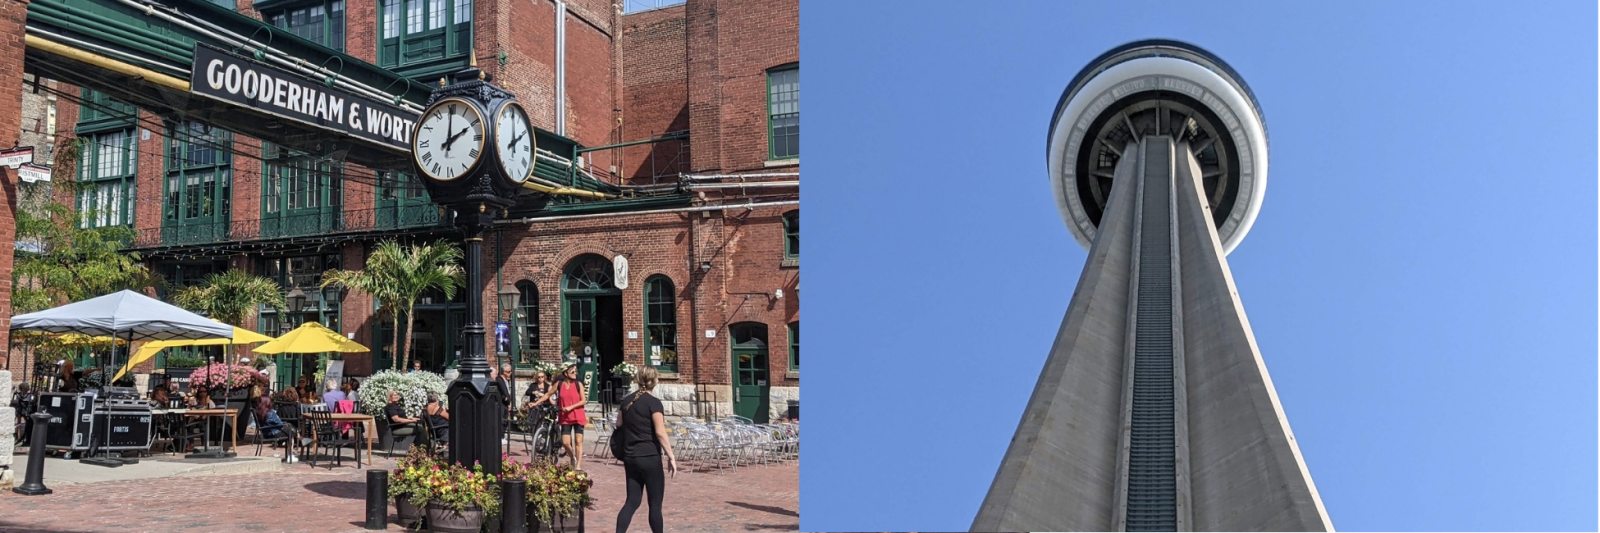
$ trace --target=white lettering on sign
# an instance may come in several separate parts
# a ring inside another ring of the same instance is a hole
[[[256,109],[267,113],[378,142],[399,149],[409,149],[410,137],[418,116],[384,101],[365,98],[339,89],[329,80],[308,79],[215,48],[196,44],[191,77],[197,81],[190,87],[194,93]]]

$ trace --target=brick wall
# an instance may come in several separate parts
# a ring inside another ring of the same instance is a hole
[[[689,130],[687,40],[684,5],[624,15],[621,43],[623,63],[624,111],[622,141],[646,140],[666,133]],[[631,184],[655,183],[657,176],[674,176],[689,169],[687,158],[679,158],[688,142],[677,140],[624,148],[621,154],[622,169]]]
[[[0,42],[0,87],[19,88],[23,82],[24,47],[23,38],[27,14],[27,2],[18,0],[0,0]],[[7,168],[0,171],[0,194],[4,194],[4,201],[0,203],[0,249],[9,250],[13,248],[15,236],[15,210],[17,206],[17,171]],[[22,119],[22,96],[20,91],[0,93],[0,142],[0,146],[13,146],[18,140]],[[9,253],[0,254],[0,347],[9,346],[13,256]],[[0,350],[1,355],[10,350]]]

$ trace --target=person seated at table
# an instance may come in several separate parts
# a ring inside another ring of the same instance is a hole
[[[281,392],[280,396],[283,401],[290,403],[299,403],[299,396],[297,390],[291,387],[285,389]]]
[[[443,408],[436,392],[429,391],[427,395],[427,403],[424,408],[424,414],[431,430],[437,439],[448,442],[448,432],[450,424],[450,416],[448,410]]]
[[[263,394],[262,388],[258,385],[253,387],[252,392],[253,397],[252,404],[256,425],[261,438],[277,438],[283,435],[289,439],[283,444],[286,450],[283,462],[296,462],[291,444],[298,440],[294,426],[286,425],[273,408],[269,394]],[[275,448],[278,443],[274,443]]]
[[[391,427],[391,434],[397,437],[416,435],[416,427],[412,425],[418,422],[422,419],[405,416],[405,409],[402,403],[400,394],[396,391],[388,391],[388,403],[385,407],[384,414]]]
[[[197,386],[194,393],[187,399],[187,405],[190,408],[205,409],[215,408],[216,404],[211,399],[208,388],[203,385]]]
[[[170,397],[168,385],[163,384],[156,387],[151,394],[150,402],[154,408],[164,409],[170,407]]]
[[[327,390],[322,396],[323,402],[327,404],[332,409],[336,406],[338,402],[348,399],[345,393],[339,389],[339,384],[337,380],[333,379],[328,379],[325,383]]]

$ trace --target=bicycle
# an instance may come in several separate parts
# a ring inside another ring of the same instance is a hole
[[[532,426],[530,456],[535,457],[546,457],[553,461],[558,459],[566,454],[566,450],[562,447],[558,430],[557,419],[554,408],[542,406],[529,413]]]

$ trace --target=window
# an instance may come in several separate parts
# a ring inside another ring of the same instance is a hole
[[[109,95],[96,91],[83,89],[81,99],[79,123],[80,129],[99,121],[110,120],[132,123],[136,110],[132,105],[112,99]]]
[[[518,366],[528,366],[539,361],[540,334],[539,329],[539,304],[537,287],[532,283],[527,281],[521,281],[515,285],[520,294],[520,306],[517,310],[516,319],[515,343],[518,353],[516,361]]]
[[[799,327],[798,322],[789,323],[789,371],[796,372],[800,369],[799,360]]]
[[[342,197],[341,166],[315,160],[306,155],[263,142],[263,167],[262,226],[263,238],[282,236],[315,234],[337,229],[339,207]]]
[[[406,173],[394,171],[378,171],[376,175],[377,180],[376,195],[376,227],[380,229],[389,229],[422,226],[438,224],[440,220],[440,209],[434,205],[421,182]]]
[[[78,181],[82,184],[78,192],[77,204],[81,228],[129,225],[133,223],[135,175],[134,137],[130,129],[87,134],[83,137],[86,141],[81,150],[78,172]]]
[[[202,242],[219,240],[226,237],[231,198],[231,133],[196,122],[171,123],[168,129],[165,188],[164,227],[187,226],[181,230],[168,230],[164,238],[170,243]]]
[[[466,65],[466,57],[471,47],[472,0],[379,0],[379,65],[413,77],[420,77],[452,71]]]
[[[798,259],[799,253],[799,237],[798,220],[799,222],[798,210],[788,212],[783,215],[783,220],[785,237],[784,246],[784,255],[785,259]]]
[[[786,66],[768,71],[769,142],[771,159],[775,160],[799,158],[798,66]]]
[[[293,34],[337,51],[344,51],[345,15],[345,0],[332,1],[322,1],[290,8],[264,15],[266,19],[275,27],[288,30]]]
[[[675,322],[676,318],[675,295],[674,287],[669,279],[663,276],[656,276],[649,279],[646,284],[646,304],[645,323],[647,336],[646,351],[648,362],[658,367],[660,371],[677,372],[676,331]]]

